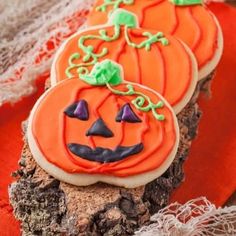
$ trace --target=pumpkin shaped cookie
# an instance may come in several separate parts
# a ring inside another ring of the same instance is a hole
[[[223,49],[223,38],[221,28],[216,18],[207,8],[203,3],[203,0],[127,0],[123,1],[117,0],[112,1],[102,0],[97,0],[88,18],[88,26],[104,24],[107,20],[110,13],[118,8],[125,9],[136,14],[139,20],[140,27],[150,29],[159,30],[177,37],[187,44],[194,54],[198,62],[199,74],[199,79],[203,79],[213,71],[217,65],[221,57]]]
[[[126,81],[142,84],[160,93],[173,107],[176,113],[180,112],[190,100],[195,89],[198,77],[197,72],[197,65],[194,57],[188,48],[184,44],[174,37],[165,35],[161,32],[145,30],[138,27],[136,16],[124,10],[117,9],[110,17],[107,25],[103,25],[81,31],[69,38],[62,46],[56,55],[52,68],[51,75],[51,82],[53,86],[58,82],[67,78],[79,78],[84,75],[89,74],[94,65],[102,60],[109,59],[121,64],[124,70]]]
[[[41,167],[57,179],[79,186],[89,185],[100,181],[129,188],[143,185],[160,176],[171,164],[176,154],[179,142],[179,133],[177,119],[172,109],[166,100],[156,92],[138,84],[122,82],[122,69],[115,63],[108,60],[96,65],[89,75],[82,76],[84,81],[77,78],[67,79],[50,88],[36,103],[29,118],[28,135],[29,146],[34,158]]]

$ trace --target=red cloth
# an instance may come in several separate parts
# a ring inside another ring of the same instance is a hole
[[[211,100],[201,99],[200,104],[204,114],[200,126],[198,138],[194,141],[189,158],[185,165],[186,180],[174,193],[172,197],[172,201],[186,202],[186,201],[199,196],[205,196],[210,200],[217,205],[222,205],[235,190],[236,186],[236,113],[235,109],[236,101],[236,40],[234,40],[236,29],[236,9],[220,3],[211,5],[210,7],[219,20],[223,30],[225,42],[225,47],[223,57],[218,67],[217,74],[212,86],[213,96]],[[25,98],[14,106],[6,105],[0,108],[0,176],[0,236],[19,236],[19,224],[14,219],[9,202],[7,190],[8,186],[13,180],[10,176],[11,172],[17,169],[17,162],[20,156],[22,145],[21,122],[26,119],[32,107],[36,100],[43,91],[43,85],[45,78],[40,78],[38,82],[38,92],[30,97]]]

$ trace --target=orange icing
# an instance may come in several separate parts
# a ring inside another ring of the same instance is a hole
[[[93,87],[85,83],[78,79],[70,79],[58,84],[50,90],[40,102],[33,115],[32,124],[31,128],[34,139],[40,151],[47,160],[65,171],[71,173],[105,174],[124,177],[138,174],[156,169],[164,162],[172,150],[176,142],[176,131],[173,116],[173,114],[167,106],[165,106],[157,111],[165,116],[165,121],[160,121],[156,120],[151,112],[139,112],[131,103],[135,96],[123,96],[115,95],[109,91],[106,87]],[[77,143],[92,146],[90,147],[99,146],[113,149],[119,145],[126,146],[137,144],[141,142],[144,144],[144,149],[139,153],[117,162],[100,164],[102,163],[88,161],[73,154],[69,151],[66,145],[69,143]],[[63,112],[67,106],[80,99],[85,99],[88,103],[88,107],[90,116],[88,121],[83,121],[67,117]],[[113,138],[105,138],[96,136],[88,138],[85,134],[97,117],[101,117],[114,134]],[[141,123],[116,122],[115,118],[120,107],[128,102],[131,104],[132,108],[142,121]],[[160,100],[157,94],[135,84],[134,89],[147,95],[155,103]],[[127,89],[124,84],[114,87],[122,91],[126,91]]]
[[[130,5],[121,4],[120,7],[132,12],[138,16],[140,27],[158,30],[174,35],[184,41],[191,49],[194,53],[198,62],[199,69],[206,65],[214,56],[217,47],[218,33],[218,29],[214,19],[210,11],[206,7],[201,5],[187,6],[176,6],[168,0],[134,0],[134,3]],[[94,25],[105,24],[107,21],[107,15],[112,9],[110,5],[105,12],[97,11],[96,7],[104,3],[104,0],[97,0],[88,18],[88,25]]]
[[[192,66],[192,60],[184,47],[178,40],[171,36],[165,35],[169,42],[169,45],[163,46],[160,42],[152,44],[150,52],[144,49],[134,49],[126,43],[124,35],[124,28],[122,27],[120,36],[116,41],[110,42],[105,42],[97,39],[85,41],[85,45],[92,45],[97,52],[100,53],[105,46],[108,50],[108,54],[101,58],[101,60],[110,59],[115,61],[122,65],[124,70],[125,80],[143,84],[153,89],[165,97],[169,103],[173,106],[181,102],[189,89],[193,79]],[[88,35],[98,35],[99,29],[86,30],[88,31],[79,34],[70,39],[58,56],[55,63],[55,77],[57,81],[65,80],[66,76],[65,72],[68,65],[69,57],[74,53],[79,52],[82,57],[75,62],[79,63],[84,55],[82,50],[78,46],[78,40],[81,36]],[[139,29],[129,29],[129,36],[132,41],[138,43],[146,39],[142,34],[147,30]],[[108,26],[104,28],[110,36],[114,34],[114,26]],[[75,69],[69,71],[76,77],[78,77]],[[150,30],[151,33],[155,34],[157,32]],[[92,66],[88,68],[91,70]]]

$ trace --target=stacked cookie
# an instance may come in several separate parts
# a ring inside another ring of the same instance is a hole
[[[144,0],[140,1],[130,0],[97,0],[88,20],[89,27],[67,39],[56,55],[52,66],[50,87],[35,104],[28,121],[25,138],[26,142],[22,155],[20,176],[19,180],[10,186],[10,196],[17,218],[22,221],[22,230],[29,235],[59,235],[64,233],[68,235],[132,235],[135,229],[148,222],[150,215],[167,204],[170,193],[183,179],[182,165],[187,156],[192,141],[196,134],[200,115],[197,103],[198,94],[212,78],[213,72],[222,54],[223,43],[221,30],[215,18],[199,0]]]

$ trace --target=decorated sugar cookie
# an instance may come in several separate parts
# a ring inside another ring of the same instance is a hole
[[[194,57],[188,48],[176,38],[157,31],[151,31],[138,28],[136,16],[124,10],[118,9],[111,15],[107,24],[87,29],[74,35],[66,41],[57,54],[52,67],[51,80],[52,86],[58,82],[67,78],[79,77],[89,74],[91,70],[96,63],[106,59],[111,59],[122,65],[125,73],[125,80],[145,85],[156,91],[166,98],[176,113],[180,112],[190,99],[195,89],[197,81],[197,65]]]
[[[50,88],[36,103],[30,115],[27,135],[30,149],[37,163],[50,174],[60,180],[79,186],[89,185],[100,181],[129,188],[146,184],[161,175],[170,165],[176,154],[179,142],[179,131],[176,116],[167,101],[155,91],[135,83],[124,82],[122,69],[119,65],[109,60],[105,60],[94,67],[91,72],[80,79],[76,78],[67,79]]]
[[[188,45],[196,57],[199,69],[199,79],[203,79],[213,71],[217,65],[221,57],[223,48],[223,43],[222,32],[218,22],[214,16],[203,3],[203,0],[114,0],[110,1],[106,0],[97,0],[92,11],[88,19],[88,25],[96,25],[103,24],[107,21],[109,14],[116,9],[119,8],[125,9],[136,14],[139,20],[140,27],[158,30],[162,31],[162,32],[171,34],[179,38]]]

